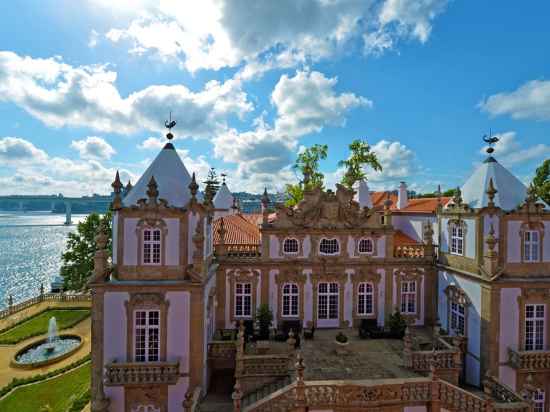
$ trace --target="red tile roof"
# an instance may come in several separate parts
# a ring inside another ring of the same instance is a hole
[[[424,213],[434,213],[438,204],[438,198],[415,198],[409,199],[407,207],[403,209],[398,209],[397,204],[398,196],[394,193],[390,193],[390,199],[392,203],[390,210],[399,212]],[[387,192],[374,192],[372,195],[373,207],[383,207],[384,202],[387,198]],[[452,198],[449,197],[440,197],[441,204],[444,205]]]
[[[400,246],[409,245],[420,244],[422,243],[410,237],[401,231],[397,229],[394,235],[394,246]]]
[[[213,223],[213,240],[215,245],[220,243],[221,240],[218,231],[221,224],[221,219],[223,219],[226,232],[225,237],[225,244],[260,244],[260,231],[257,222],[261,215],[257,214],[236,214],[218,218]]]

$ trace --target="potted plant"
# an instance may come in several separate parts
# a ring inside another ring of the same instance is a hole
[[[259,329],[259,336],[258,336],[260,340],[269,340],[269,332],[272,324],[273,318],[273,314],[268,304],[262,304],[257,308],[256,315],[256,321],[258,325]]]
[[[344,333],[340,332],[336,335],[335,339],[336,343],[341,346],[347,345],[349,342],[348,338]]]
[[[392,338],[401,339],[403,338],[407,324],[405,319],[397,309],[396,309],[394,313],[389,315],[389,320],[388,325],[390,330],[390,334]]]

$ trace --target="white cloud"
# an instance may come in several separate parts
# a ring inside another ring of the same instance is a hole
[[[0,139],[0,162],[6,164],[16,164],[39,163],[45,162],[48,157],[45,151],[36,148],[30,141],[15,137],[5,137]]]
[[[397,24],[397,31],[417,38],[420,42],[424,43],[427,41],[432,29],[432,22],[438,14],[443,12],[448,2],[447,0],[386,0],[382,6],[379,16],[380,24],[384,27],[391,24]]]
[[[89,136],[84,140],[80,140],[72,141],[71,147],[79,152],[81,158],[88,159],[110,159],[116,152],[114,148],[104,139],[100,137],[94,136]]]
[[[83,160],[75,161],[71,159],[50,156],[30,142],[24,139],[16,137],[5,137],[0,139],[0,160],[10,167],[11,176],[0,176],[0,194],[7,194],[48,194],[60,192],[68,196],[87,195],[91,193],[101,193],[106,194],[111,191],[110,185],[114,178],[117,169],[105,166],[97,160]],[[135,180],[137,175],[126,169],[120,169],[121,178],[125,181],[129,179]]]
[[[373,182],[373,187],[387,186],[396,187],[399,181],[410,179],[421,170],[421,168],[414,152],[403,144],[397,141],[393,141],[381,140],[372,146],[372,150],[377,156],[382,167],[382,171],[367,170],[367,175],[369,182]]]
[[[163,126],[162,121],[166,116],[167,108],[171,108],[174,116],[178,121],[177,134],[181,137],[207,138],[226,127],[227,118],[233,115],[241,117],[252,109],[252,105],[247,99],[247,95],[242,91],[240,81],[230,80],[223,83],[211,81],[206,84],[203,90],[195,93],[182,85],[154,85],[135,92],[124,98],[120,94],[115,85],[117,73],[109,70],[104,66],[84,66],[74,67],[62,62],[60,58],[36,59],[29,57],[23,57],[11,52],[0,52],[0,101],[8,101],[17,105],[49,126],[58,127],[66,126],[87,127],[104,132],[132,133],[143,130],[160,131]]]
[[[97,46],[99,39],[99,34],[96,30],[92,29],[89,36],[88,45],[89,48],[94,48]]]
[[[159,150],[163,148],[166,143],[162,139],[155,137],[149,137],[146,139],[137,146],[139,150],[150,150],[154,149]]]
[[[516,132],[512,131],[511,131],[493,135],[499,138],[499,140],[494,146],[494,155],[504,166],[513,166],[526,163],[533,160],[544,158],[550,156],[550,146],[545,144],[538,144],[527,147],[516,139]],[[486,154],[485,148],[480,150],[480,154]]]
[[[329,124],[342,126],[345,122],[344,114],[350,109],[360,106],[372,107],[372,102],[363,97],[359,97],[352,93],[337,94],[334,90],[338,78],[327,78],[321,72],[297,71],[294,77],[290,78],[286,75],[281,76],[272,93],[271,99],[277,110],[278,117],[275,123],[275,127],[278,133],[293,136],[299,136],[321,131],[324,125]]]
[[[399,39],[412,37],[424,42],[429,38],[434,18],[444,10],[447,0],[345,0],[288,0],[253,2],[246,0],[204,0],[190,8],[188,3],[172,0],[146,5],[144,11],[126,27],[110,29],[105,37],[115,43],[130,42],[129,53],[153,55],[165,61],[172,60],[191,72],[201,69],[218,69],[243,65],[240,78],[249,78],[275,67],[290,67],[331,57],[344,50],[351,41],[362,37],[366,48],[381,50],[391,48]]]
[[[515,119],[550,120],[550,81],[534,80],[524,84],[514,91],[510,92],[505,92],[494,94],[483,101],[478,105],[482,110],[494,116],[501,115],[508,115]]]

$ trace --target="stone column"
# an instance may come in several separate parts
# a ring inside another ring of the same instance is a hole
[[[105,395],[103,385],[103,336],[104,332],[103,327],[104,293],[102,289],[92,288],[92,303],[91,326],[91,358],[92,364],[91,387],[91,412],[108,412],[109,400]]]

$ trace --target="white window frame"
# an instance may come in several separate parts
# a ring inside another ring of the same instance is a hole
[[[135,309],[133,318],[134,326],[134,341],[133,356],[135,362],[145,363],[150,362],[156,362],[160,361],[161,329],[160,331],[161,317],[161,311],[158,309]],[[145,324],[138,324],[138,313],[144,314]],[[157,324],[151,323],[151,314],[156,313]],[[138,337],[142,332],[144,337],[143,344],[143,348],[137,344],[142,341]],[[153,337],[156,330],[156,348],[151,348],[151,342],[155,343]],[[138,355],[137,350],[142,348],[144,352]]]
[[[400,292],[401,296],[401,313],[409,315],[416,314],[417,312],[417,288],[418,286],[416,280],[403,280],[401,283],[401,288]],[[410,309],[412,304],[412,310]]]
[[[320,282],[318,285],[318,305],[317,312],[318,319],[323,320],[334,320],[339,318],[339,289],[340,285],[336,282]],[[322,290],[322,286],[326,286],[326,290]]]
[[[466,332],[466,309],[465,305],[457,302],[450,302],[450,317],[449,321],[450,327],[454,332],[461,336],[465,336]]]
[[[319,253],[322,255],[330,256],[339,255],[340,253],[340,243],[338,239],[336,238],[322,238],[319,243]],[[324,240],[326,242],[336,242],[336,247],[334,252],[323,252],[322,249],[323,244]]]
[[[545,412],[545,391],[541,389],[537,389],[534,393],[533,395],[533,399],[534,405],[533,412]]]
[[[361,238],[358,243],[357,250],[358,248],[358,253],[364,255],[372,255],[374,252],[374,242],[372,238]],[[361,246],[364,241],[366,245],[370,245],[370,249],[369,251],[367,246],[363,252]]]
[[[161,229],[157,228],[145,228],[142,232],[142,238],[143,242],[142,247],[142,265],[161,265],[162,241],[162,234]]]
[[[287,255],[297,255],[299,252],[300,247],[298,239],[294,238],[285,238],[283,241],[283,253]],[[292,242],[295,243],[296,247],[294,252],[294,250],[290,251],[286,249],[287,241],[288,243]]]
[[[540,232],[537,230],[526,230],[523,235],[524,237],[524,261],[529,263],[536,262],[540,262]]]
[[[362,316],[374,315],[374,284],[371,282],[360,282],[357,287],[357,315]],[[369,309],[370,304],[370,311]]]
[[[544,349],[546,341],[545,337],[546,323],[546,305],[537,303],[526,303],[525,308],[524,351],[539,351]],[[530,312],[532,316],[528,316]]]
[[[464,226],[460,224],[455,223],[451,225],[449,234],[450,240],[450,253],[454,255],[464,256],[464,235],[465,233]]]
[[[295,317],[299,316],[299,286],[295,283],[284,283],[282,289],[282,317]]]
[[[250,318],[252,315],[252,283],[248,282],[236,282],[235,287],[234,314],[236,318]]]

